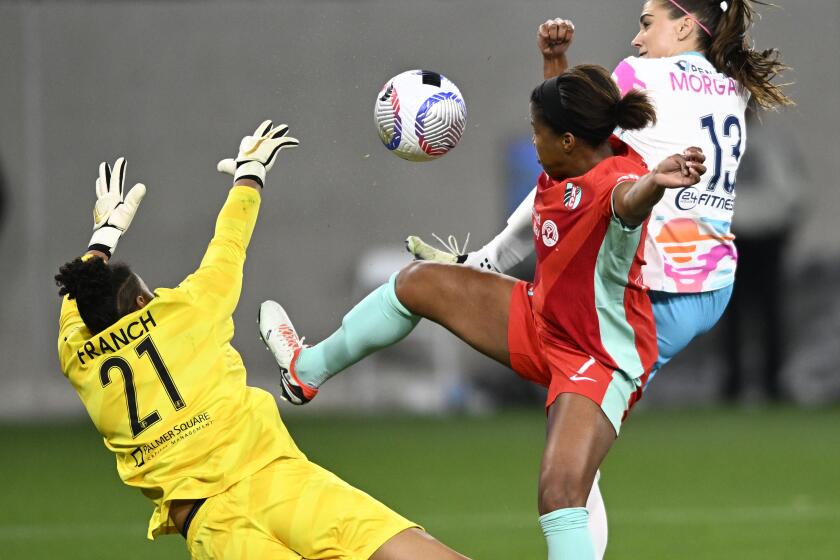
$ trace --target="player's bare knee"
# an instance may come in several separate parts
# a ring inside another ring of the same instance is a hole
[[[395,292],[399,301],[408,309],[415,313],[420,311],[417,306],[428,300],[424,294],[429,290],[431,276],[428,273],[429,266],[434,266],[434,263],[419,261],[414,261],[406,266],[398,273],[395,284]]]

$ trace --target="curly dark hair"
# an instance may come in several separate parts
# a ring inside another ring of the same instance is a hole
[[[80,257],[61,266],[55,280],[59,288],[59,294],[76,300],[82,319],[92,334],[97,334],[116,322],[123,316],[135,310],[135,299],[141,292],[140,281],[126,263],[107,263],[99,258],[91,258],[84,260]]]

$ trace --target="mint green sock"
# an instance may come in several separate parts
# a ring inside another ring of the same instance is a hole
[[[556,510],[541,516],[539,521],[548,545],[548,560],[595,560],[595,555],[593,543],[588,527],[588,511],[583,507]]]
[[[326,339],[314,346],[302,349],[295,364],[295,372],[300,380],[316,388],[330,378],[368,355],[397,342],[409,334],[422,318],[413,314],[400,303],[395,292],[396,273],[391,276],[390,281],[373,291],[344,316],[341,327]]]

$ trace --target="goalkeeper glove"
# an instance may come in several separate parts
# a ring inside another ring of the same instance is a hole
[[[466,254],[462,254],[466,248],[466,241],[463,248],[458,247],[456,239],[450,235],[448,244],[444,242],[436,235],[432,234],[447,250],[440,250],[427,243],[417,236],[409,236],[406,240],[406,249],[416,260],[429,261],[447,264],[454,264],[463,263],[466,258]],[[469,238],[468,234],[467,243]]]
[[[146,192],[146,187],[139,183],[133,186],[124,198],[123,196],[125,172],[125,158],[121,157],[115,161],[113,169],[106,163],[102,162],[99,167],[99,176],[96,181],[96,188],[97,200],[93,211],[94,223],[94,232],[90,240],[88,250],[96,250],[111,256],[117,245],[119,239],[129,227],[139,206]]]
[[[450,235],[445,243],[438,235],[432,234],[435,238],[446,250],[441,250],[432,246],[416,236],[409,236],[406,240],[406,249],[413,255],[416,260],[424,260],[447,264],[463,264],[473,269],[485,271],[501,272],[490,257],[486,246],[478,251],[470,252],[466,251],[469,238],[468,234],[463,245],[460,247],[455,237]]]
[[[285,123],[273,128],[272,121],[265,120],[256,130],[252,136],[247,136],[242,139],[236,159],[225,159],[220,161],[217,166],[218,171],[234,176],[234,182],[244,179],[254,180],[263,187],[266,174],[272,167],[276,158],[276,154],[283,148],[299,146],[299,141],[295,138],[286,136],[289,127]]]

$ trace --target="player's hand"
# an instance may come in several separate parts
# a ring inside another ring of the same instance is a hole
[[[435,239],[446,249],[438,249],[425,242],[417,236],[409,236],[406,240],[406,247],[416,260],[430,261],[446,264],[462,264],[470,268],[481,271],[501,272],[491,256],[486,246],[476,251],[467,252],[467,247],[469,240],[469,232],[464,242],[461,246],[454,236],[450,235],[446,241],[434,234]]]
[[[548,20],[539,26],[537,36],[537,45],[544,58],[555,58],[565,55],[573,40],[575,28],[573,23],[569,20],[558,18]]]
[[[705,156],[699,147],[690,147],[681,154],[672,155],[661,162],[652,170],[654,183],[665,188],[676,188],[692,186],[699,183],[701,176],[707,171],[704,164]]]
[[[278,152],[285,148],[299,146],[299,141],[295,138],[286,135],[288,131],[288,125],[282,124],[275,127],[270,120],[265,120],[256,130],[253,135],[244,137],[240,143],[239,152],[236,159],[225,159],[220,161],[217,166],[218,171],[234,176],[234,180],[249,179],[256,181],[263,187],[266,173],[272,168]]]
[[[406,240],[406,248],[413,256],[417,260],[429,261],[447,264],[454,264],[464,261],[459,261],[459,257],[465,257],[465,255],[458,255],[451,252],[444,251],[436,248],[423,241],[420,237],[411,235]]]
[[[96,250],[105,253],[110,257],[115,249],[119,239],[129,227],[139,206],[146,192],[146,188],[142,183],[135,184],[124,197],[125,159],[121,157],[116,160],[112,169],[105,161],[99,165],[99,176],[96,181],[96,191],[97,199],[93,213],[94,219],[94,232],[90,240],[88,250]]]

